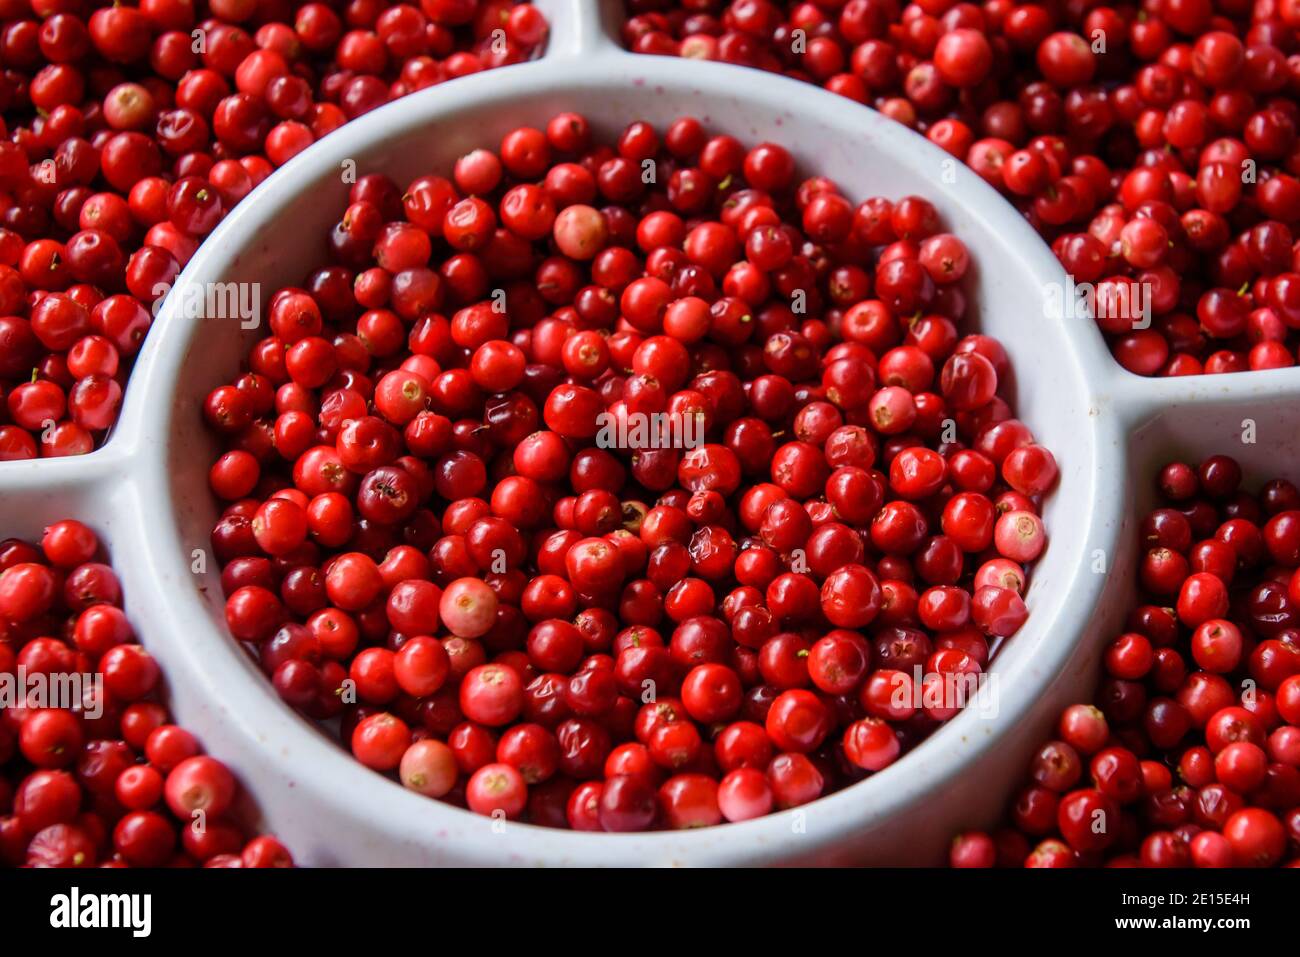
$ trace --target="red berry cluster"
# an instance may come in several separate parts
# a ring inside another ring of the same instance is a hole
[[[271,836],[249,838],[230,813],[239,794],[236,779],[222,762],[203,754],[193,734],[170,722],[167,708],[157,700],[161,674],[153,658],[138,643],[121,606],[121,589],[112,568],[102,563],[97,535],[82,523],[68,519],[48,526],[38,547],[16,539],[0,541],[0,676],[19,703],[4,702],[0,719],[0,865],[42,867],[203,866],[246,867],[291,866],[289,852]],[[70,676],[81,676],[79,701],[56,701],[57,688],[75,689]]]
[[[401,187],[379,174],[362,177],[328,242],[334,261],[270,299],[269,334],[252,348],[246,374],[208,395],[205,417],[228,447],[210,470],[211,490],[228,504],[213,531],[233,636],[247,644],[284,699],[315,719],[337,718],[356,758],[417,792],[477,810],[572,829],[622,831],[735,822],[807,802],[884,768],[962,706],[944,687],[985,670],[997,643],[1024,623],[1026,570],[1046,544],[1038,506],[1057,478],[1056,463],[997,393],[1010,368],[1004,348],[986,335],[962,335],[968,252],[924,198],[848,200],[825,178],[798,179],[790,152],[769,142],[750,149],[685,117],[662,130],[635,121],[610,145],[596,143],[584,117],[568,113],[460,157],[449,178],[431,173]],[[601,421],[629,426],[654,416],[698,424],[701,443],[603,442]]]
[[[1089,284],[1080,301],[1093,310],[1118,362],[1142,376],[1217,373],[1293,366],[1300,341],[1300,152],[1300,33],[1300,1],[1281,0],[1146,0],[1139,4],[960,2],[953,0],[823,0],[779,3],[771,0],[629,0],[624,40],[634,51],[713,59],[759,67],[816,82],[922,132],[1006,194],[1041,233],[1078,284]]]
[[[1212,456],[1196,468],[1180,462],[1165,467],[1157,482],[1165,503],[1141,521],[1140,600],[1121,635],[1104,649],[1104,676],[1092,705],[1072,705],[1061,714],[1056,739],[1045,743],[1031,762],[1030,779],[1010,810],[1008,827],[992,835],[973,831],[959,836],[950,848],[953,866],[1070,866],[1217,867],[1300,866],[1300,491],[1287,480],[1269,481],[1256,496],[1241,491],[1241,467],[1228,456]]]
[[[458,76],[524,59],[543,41],[547,24],[536,8],[510,0],[424,0],[421,6],[357,0],[338,6],[277,0],[142,0],[138,7],[59,0],[0,0],[0,334],[0,460],[89,453],[116,419],[130,362],[150,326],[153,307],[201,242],[227,212],[275,168],[341,124],[396,97]]]

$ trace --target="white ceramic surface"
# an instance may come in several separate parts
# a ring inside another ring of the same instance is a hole
[[[953,831],[994,821],[1030,750],[1063,704],[1086,697],[1101,645],[1122,619],[1130,599],[1136,508],[1147,503],[1154,469],[1170,458],[1231,450],[1262,480],[1300,460],[1292,405],[1300,395],[1300,370],[1157,381],[1134,378],[1116,366],[1091,320],[1045,313],[1044,290],[1066,279],[1054,256],[1012,208],[973,173],[912,132],[863,107],[795,81],[727,65],[627,54],[617,46],[618,0],[537,0],[553,24],[549,50],[541,61],[461,78],[377,109],[316,144],[266,181],[221,224],[187,267],[181,282],[258,281],[265,297],[282,285],[297,283],[324,258],[322,237],[344,206],[343,161],[405,181],[425,172],[447,172],[454,158],[520,124],[541,125],[558,110],[580,110],[607,136],[636,118],[662,124],[687,113],[748,143],[776,140],[793,150],[803,172],[829,175],[851,196],[923,194],[936,203],[948,228],[966,240],[976,260],[969,286],[976,326],[1002,340],[1016,367],[1010,397],[1018,413],[1058,458],[1062,477],[1045,510],[1051,541],[1031,580],[1028,623],[995,658],[1001,706],[993,719],[968,709],[885,772],[799,810],[704,830],[626,835],[585,834],[494,822],[416,795],[367,770],[286,707],[224,629],[218,568],[193,571],[194,549],[206,549],[216,509],[205,485],[215,446],[201,425],[201,397],[236,371],[251,335],[226,319],[185,320],[169,301],[146,343],[127,391],[122,418],[104,449],[82,458],[0,464],[0,535],[36,536],[48,521],[75,516],[94,526],[107,544],[125,587],[127,612],[167,675],[175,712],[248,785],[264,823],[288,843],[300,863],[315,865],[693,865],[939,862]],[[1258,444],[1241,445],[1241,419],[1258,422]]]

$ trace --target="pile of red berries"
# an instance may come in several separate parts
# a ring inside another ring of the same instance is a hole
[[[0,713],[0,865],[37,867],[174,866],[272,867],[292,865],[288,851],[270,835],[250,838],[234,818],[239,785],[223,763],[204,754],[193,734],[170,722],[167,708],[156,699],[161,675],[155,660],[139,644],[121,607],[122,591],[112,568],[100,561],[100,545],[92,529],[70,519],[48,526],[38,547],[16,539],[0,540],[0,678],[7,692]]]
[[[129,366],[151,324],[153,308],[200,243],[230,209],[275,168],[341,124],[396,97],[470,72],[525,60],[545,38],[547,24],[536,8],[510,0],[424,0],[420,6],[359,0],[340,5],[264,0],[142,0],[138,7],[67,0],[0,0],[0,283],[0,460],[89,453],[116,419]]]
[[[962,707],[944,688],[984,671],[998,642],[1024,623],[1026,570],[1046,545],[1039,503],[1056,481],[1057,464],[997,393],[1010,368],[1005,350],[989,336],[965,334],[967,250],[921,196],[850,203],[826,178],[798,179],[790,152],[769,142],[750,149],[685,117],[662,130],[632,122],[612,144],[596,143],[584,117],[565,113],[459,158],[451,172],[399,185],[379,174],[361,177],[327,243],[334,261],[269,300],[269,334],[252,348],[246,373],[207,396],[205,417],[227,446],[210,471],[211,490],[227,504],[213,532],[232,634],[249,648],[286,701],[315,719],[336,719],[357,760],[420,793],[486,813],[571,829],[623,831],[735,822],[807,802],[886,767]],[[644,421],[696,424],[701,441],[686,449],[656,440],[603,441],[602,434],[634,436]]]
[[[1154,0],[1124,5],[900,0],[627,0],[626,44],[634,51],[721,60],[786,73],[869,105],[921,132],[1005,193],[1042,234],[1083,292],[1121,365],[1142,376],[1217,373],[1293,366],[1300,337],[1300,152],[1300,3],[1292,0]]]
[[[959,836],[950,848],[953,866],[1068,866],[1219,867],[1300,866],[1300,491],[1289,481],[1275,479],[1253,496],[1241,490],[1242,470],[1229,456],[1211,456],[1197,468],[1178,462],[1163,469],[1157,484],[1165,502],[1141,522],[1140,603],[1129,615],[1126,631],[1104,649],[1104,676],[1091,705],[1073,705],[1062,712],[1055,740],[1045,743],[1031,762],[1030,779],[1010,810],[1008,826],[992,835],[973,831]]]

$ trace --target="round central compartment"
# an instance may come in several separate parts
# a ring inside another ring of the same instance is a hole
[[[490,820],[415,794],[361,766],[289,709],[225,629],[219,570],[210,556],[201,561],[217,511],[207,487],[207,471],[218,450],[202,423],[202,398],[238,369],[254,335],[233,319],[186,319],[178,301],[168,301],[135,373],[118,438],[131,446],[139,468],[134,531],[141,559],[126,571],[137,597],[133,613],[169,678],[178,717],[241,774],[271,824],[302,864],[631,864],[924,863],[937,861],[954,829],[993,818],[1004,796],[1000,782],[1014,782],[1035,737],[1088,678],[1085,632],[1116,552],[1123,486],[1120,437],[1102,424],[1092,383],[1109,382],[1110,362],[1092,320],[1061,313],[1065,274],[1045,245],[1002,198],[963,165],[916,134],[868,110],[803,84],[733,67],[604,51],[579,58],[563,57],[473,76],[408,97],[356,120],[293,160],[237,207],[194,257],[179,283],[259,282],[262,302],[283,285],[297,284],[325,259],[324,236],[347,203],[345,171],[386,173],[402,184],[427,173],[448,174],[455,159],[476,146],[496,146],[511,127],[543,124],[558,111],[580,111],[605,142],[635,119],[660,127],[681,115],[697,116],[711,132],[732,134],[749,146],[771,140],[791,150],[803,175],[829,175],[855,203],[869,196],[924,195],[973,253],[966,285],[973,320],[960,331],[991,333],[1005,345],[1016,372],[1002,393],[1061,465],[1060,482],[1044,506],[1050,545],[1032,571],[1028,623],[995,657],[996,709],[991,715],[971,706],[885,772],[796,810],[701,830],[620,835],[577,833]],[[141,602],[165,593],[167,602]]]

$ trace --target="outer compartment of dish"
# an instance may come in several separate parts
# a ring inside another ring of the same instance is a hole
[[[32,536],[56,518],[78,517],[99,531],[122,575],[129,615],[171,682],[174,710],[257,794],[267,820],[303,864],[576,864],[936,863],[955,829],[992,822],[1021,774],[1026,756],[1064,704],[1086,697],[1103,643],[1116,632],[1131,601],[1137,515],[1149,504],[1152,477],[1167,459],[1232,449],[1255,480],[1286,472],[1300,450],[1287,402],[1300,395],[1300,371],[1151,383],[1118,370],[1091,321],[1054,316],[1043,304],[1065,275],[1043,243],[988,186],[920,137],[875,114],[798,83],[737,68],[626,54],[615,47],[610,3],[602,25],[593,4],[545,3],[554,33],[545,59],[425,91],[363,117],[294,160],[233,212],[197,255],[180,282],[259,282],[262,303],[280,286],[298,283],[324,256],[322,236],[346,202],[345,165],[390,174],[400,182],[449,167],[455,157],[522,124],[538,125],[561,109],[583,111],[605,137],[637,118],[660,125],[685,113],[751,144],[771,139],[792,149],[803,172],[829,175],[851,196],[925,194],[974,252],[971,326],[1002,340],[1018,373],[1006,397],[1061,464],[1061,480],[1044,509],[1051,545],[1035,569],[1029,594],[1030,620],[996,659],[1000,708],[992,719],[967,710],[891,769],[810,806],[760,820],[681,834],[585,835],[494,822],[418,797],[359,766],[286,707],[225,630],[219,574],[207,545],[216,510],[205,483],[216,446],[201,425],[201,398],[237,368],[255,334],[224,318],[185,320],[169,302],[142,353],[117,430],[104,449],[82,459],[0,465],[0,533]],[[1257,443],[1238,447],[1247,417],[1255,420]]]

